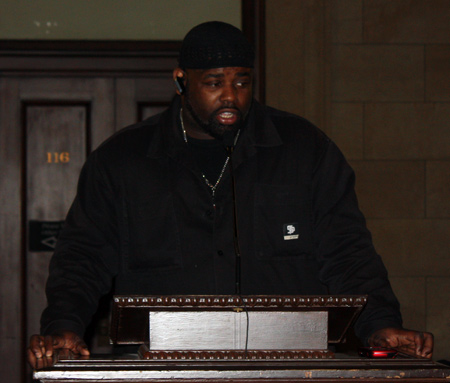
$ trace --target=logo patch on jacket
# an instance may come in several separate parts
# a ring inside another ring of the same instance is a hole
[[[298,223],[290,223],[288,224],[284,224],[283,226],[283,230],[284,240],[294,240],[299,238],[298,229]]]

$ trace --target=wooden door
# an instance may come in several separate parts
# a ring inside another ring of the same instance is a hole
[[[75,194],[78,175],[90,149],[114,132],[114,112],[113,81],[109,79],[55,78],[3,78],[1,82],[2,111],[0,125],[2,148],[0,169],[2,176],[0,191],[2,195],[1,228],[3,238],[7,237],[10,241],[2,241],[0,281],[2,294],[0,300],[2,329],[7,329],[2,335],[0,346],[2,360],[9,361],[1,364],[1,377],[8,377],[8,381],[18,381],[23,373],[23,363],[24,349],[30,335],[39,332],[39,317],[46,304],[44,291],[49,260],[62,223]]]

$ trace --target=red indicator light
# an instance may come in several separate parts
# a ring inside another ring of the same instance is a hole
[[[390,354],[384,351],[373,351],[373,352],[372,356],[375,357],[385,358],[389,356]]]
[[[359,355],[363,357],[374,358],[393,358],[397,355],[397,351],[393,349],[384,348],[368,347],[363,347],[359,349]]]

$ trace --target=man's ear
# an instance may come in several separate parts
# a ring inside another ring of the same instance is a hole
[[[185,91],[185,72],[180,68],[175,68],[173,72],[173,78],[176,89],[177,94],[179,95],[183,95]]]

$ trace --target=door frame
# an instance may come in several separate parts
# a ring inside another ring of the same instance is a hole
[[[67,75],[73,73],[79,73],[105,76],[132,73],[165,72],[173,69],[181,46],[181,41],[129,41],[125,40],[117,41],[43,40],[0,40],[0,70],[1,76],[16,75],[37,75],[50,72],[55,75]],[[265,76],[265,6],[264,1],[256,0],[241,0],[242,30],[250,42],[254,45],[256,54],[255,67],[255,96],[260,102],[265,102],[264,80]]]

